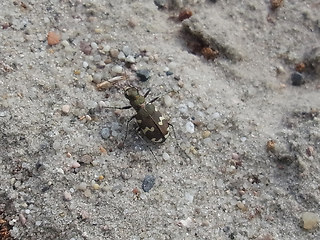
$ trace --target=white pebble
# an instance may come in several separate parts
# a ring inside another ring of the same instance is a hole
[[[36,226],[40,226],[42,222],[40,221],[36,221],[35,224]]]
[[[194,107],[194,103],[192,102],[188,102],[187,104],[189,108],[193,108]]]
[[[66,114],[69,113],[70,109],[70,105],[63,105],[61,109],[62,112]]]
[[[135,63],[135,59],[132,55],[128,55],[130,56],[126,57],[125,61],[129,63]]]
[[[220,117],[220,113],[216,112],[212,114],[212,118],[215,119],[221,118]]]
[[[108,52],[110,51],[111,47],[108,45],[103,45],[103,51]]]
[[[93,42],[92,41],[91,46],[93,51],[96,51],[98,47],[97,43]]]
[[[241,142],[244,142],[248,139],[246,137],[242,137],[240,138]]]
[[[162,155],[163,159],[166,161],[168,161],[170,158],[169,154],[166,152],[165,151]]]
[[[122,50],[123,53],[127,56],[131,54],[132,52],[132,51],[129,46],[124,46]]]
[[[84,191],[86,189],[87,185],[86,183],[82,182],[78,185],[78,189]]]
[[[71,167],[74,168],[79,168],[80,166],[80,164],[76,161],[75,161],[71,163]]]
[[[164,98],[164,102],[167,107],[168,107],[172,106],[173,102],[173,100],[169,95],[165,95]]]
[[[194,133],[195,129],[195,128],[194,124],[190,121],[188,121],[185,126],[186,130],[186,132],[190,133]]]
[[[89,65],[85,60],[83,63],[83,68],[87,68]]]
[[[64,194],[64,200],[69,201],[72,199],[71,193],[67,191],[65,191]]]
[[[124,53],[121,51],[120,53],[119,51],[118,58],[118,59],[122,61],[126,59],[124,58],[126,58]]]
[[[67,40],[63,40],[62,42],[61,40],[61,44],[65,47],[69,47],[70,45],[68,41]]]
[[[178,107],[180,112],[185,113],[189,110],[188,109],[187,105],[183,104],[180,104]]]
[[[30,209],[26,209],[25,212],[25,214],[30,214],[31,210],[30,212]]]
[[[113,66],[111,70],[113,73],[117,74],[121,74],[123,70],[123,68],[121,66],[117,65],[115,66]]]

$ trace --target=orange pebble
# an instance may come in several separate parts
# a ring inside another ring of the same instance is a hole
[[[60,41],[60,36],[54,32],[49,32],[47,36],[48,45],[55,45],[59,43]]]

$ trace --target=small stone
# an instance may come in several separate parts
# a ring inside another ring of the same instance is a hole
[[[283,0],[270,0],[271,8],[273,10],[274,10],[281,6],[283,2]]]
[[[71,201],[72,197],[70,192],[66,191],[65,190],[64,195],[63,197],[65,201]]]
[[[100,73],[95,73],[93,76],[93,82],[96,83],[100,83],[102,78],[102,74]]]
[[[302,74],[298,72],[294,72],[291,76],[292,85],[295,86],[300,86],[305,83],[304,78],[303,80],[303,76]]]
[[[312,146],[308,146],[306,149],[306,154],[310,157],[314,155],[314,148]]]
[[[165,151],[162,155],[163,159],[166,161],[168,161],[170,158],[169,154],[166,152]]]
[[[110,129],[108,128],[102,128],[100,134],[103,139],[107,140],[110,136]]]
[[[99,184],[95,183],[93,185],[92,183],[92,188],[95,190],[99,190],[101,188]]]
[[[135,63],[135,59],[132,55],[128,55],[130,56],[126,57],[125,61],[129,63]]]
[[[122,51],[120,52],[119,53],[117,57],[120,61],[124,61],[126,57],[124,53]]]
[[[166,75],[168,76],[173,75],[173,72],[171,71],[166,71]]]
[[[238,203],[237,201],[237,206],[240,210],[245,211],[247,210],[247,206],[246,208],[245,204],[243,204],[243,203],[239,201]]]
[[[71,168],[79,168],[81,165],[76,161],[75,161],[71,163]]]
[[[25,214],[20,213],[19,215],[19,219],[22,225],[25,225],[27,221],[24,215]]]
[[[90,45],[92,49],[92,51],[96,51],[98,47],[97,43],[93,42],[90,44]]]
[[[140,81],[144,82],[148,80],[151,76],[151,74],[150,70],[146,69],[143,69],[139,70],[136,72],[137,76],[140,80]]]
[[[111,48],[109,45],[103,45],[103,51],[105,52],[109,52]]]
[[[164,102],[167,107],[168,107],[172,106],[173,102],[173,100],[169,95],[165,95],[164,98]]]
[[[110,49],[110,53],[111,57],[116,58],[117,58],[119,54],[119,50],[117,49]]]
[[[80,162],[87,164],[93,163],[92,162],[93,160],[91,155],[87,154],[83,154],[85,155],[81,156]]]
[[[159,8],[162,9],[163,8],[167,8],[168,7],[167,4],[168,6],[167,0],[154,0],[154,4]]]
[[[149,192],[149,189],[150,191],[153,186],[154,186],[156,178],[154,176],[150,175],[146,175],[144,179],[142,184],[142,188],[144,192]]]
[[[204,138],[208,138],[211,134],[211,132],[207,130],[205,130],[204,132],[203,130],[202,137]]]
[[[116,74],[120,74],[124,71],[123,70],[122,66],[118,65],[114,65],[116,66],[113,66],[111,70],[112,72],[112,73]]]
[[[83,68],[87,68],[89,65],[85,60],[82,65],[83,65]]]
[[[188,217],[188,218],[184,220],[180,220],[177,224],[179,225],[177,226],[189,228],[192,226],[193,222],[192,218]]]
[[[307,230],[311,230],[316,228],[317,226],[318,228],[319,220],[319,216],[318,218],[317,214],[310,212],[305,212],[303,213],[302,214],[303,228]]]
[[[125,46],[122,48],[122,52],[127,56],[128,56],[133,53],[132,52],[132,51],[129,46]]]
[[[78,185],[78,189],[83,191],[86,190],[87,184],[83,182],[82,182]]]
[[[61,109],[61,110],[64,114],[68,114],[70,110],[70,105],[63,105]]]
[[[186,132],[190,133],[194,133],[195,129],[195,128],[194,124],[190,121],[188,121],[185,126]]]
[[[60,41],[60,36],[54,32],[49,32],[47,36],[48,45],[50,45],[50,46],[58,44]]]

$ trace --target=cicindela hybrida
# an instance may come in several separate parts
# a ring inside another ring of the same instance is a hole
[[[126,130],[124,139],[122,143],[124,145],[127,138],[128,130],[130,122],[135,118],[138,125],[138,128],[143,134],[146,138],[155,143],[162,143],[166,140],[169,135],[169,127],[171,127],[175,138],[177,140],[174,128],[172,124],[157,110],[153,103],[154,102],[159,99],[159,97],[153,98],[150,102],[146,103],[146,98],[150,92],[150,88],[144,95],[140,95],[138,90],[134,87],[130,87],[125,90],[125,96],[130,102],[130,106],[120,107],[107,107],[114,109],[127,109],[134,108],[136,112],[128,121],[126,126]],[[149,149],[156,159],[154,154],[150,148]]]

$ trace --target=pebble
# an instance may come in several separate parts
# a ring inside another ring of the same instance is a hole
[[[178,223],[178,226],[183,227],[189,228],[191,227],[193,222],[192,218],[188,217],[188,218],[184,220],[180,220]]]
[[[144,179],[142,184],[142,188],[144,192],[149,192],[151,190],[155,183],[156,178],[154,176],[150,175],[146,175]]]
[[[87,184],[83,182],[82,182],[78,185],[78,189],[83,191],[86,190]]]
[[[66,114],[68,114],[70,110],[70,105],[63,105],[61,109],[62,112]]]
[[[122,48],[122,52],[127,56],[128,56],[133,53],[132,52],[132,51],[129,46],[125,45],[127,46],[125,46]]]
[[[135,63],[136,62],[134,57],[132,55],[128,55],[130,56],[126,57],[125,61],[129,63]]]
[[[167,71],[165,72],[167,76],[169,76],[175,74],[171,71]]]
[[[111,73],[117,74],[121,74],[123,71],[123,67],[119,65],[114,65],[116,66],[113,66],[111,70],[113,72]]]
[[[87,68],[89,65],[85,60],[82,65],[83,65],[83,68]]]
[[[93,42],[90,44],[90,45],[92,49],[92,51],[96,51],[98,47],[97,43]]]
[[[71,167],[74,168],[79,168],[81,165],[76,161],[75,161],[71,163]]]
[[[70,192],[66,191],[65,190],[63,197],[65,201],[71,201],[72,197]]]
[[[303,228],[307,230],[311,230],[316,228],[317,226],[318,228],[319,220],[319,216],[318,218],[317,214],[310,212],[305,212],[303,213],[302,214]]]
[[[162,158],[166,161],[168,161],[170,158],[169,154],[166,152],[165,152],[162,154]]]
[[[47,36],[48,45],[50,45],[50,46],[58,44],[60,41],[60,36],[54,32],[49,32]]]
[[[204,132],[203,130],[202,137],[204,138],[208,138],[211,134],[211,132],[207,130],[205,130]]]
[[[19,219],[22,225],[25,225],[27,221],[25,217],[21,212],[19,215]]]
[[[173,102],[173,100],[169,95],[165,95],[164,98],[164,102],[167,107],[168,107],[172,106]]]
[[[304,79],[302,74],[298,72],[293,72],[295,73],[292,73],[291,77],[292,85],[295,86],[300,86],[305,83]]]
[[[188,109],[187,105],[185,104],[180,104],[178,107],[180,112],[183,113],[187,113]]]
[[[116,58],[118,57],[119,51],[118,49],[110,49],[110,53],[111,57]]]
[[[194,124],[190,121],[188,121],[185,126],[186,130],[186,132],[190,133],[194,133],[195,129],[195,128]]]
[[[121,53],[120,51],[117,57],[120,61],[124,61],[126,58],[125,54],[121,51]]]
[[[95,73],[93,76],[93,82],[96,83],[100,83],[102,79],[102,74],[100,73]]]
[[[107,140],[110,136],[110,129],[108,128],[102,128],[100,134],[103,139]]]
[[[91,155],[87,154],[83,154],[85,155],[81,156],[80,162],[82,162],[86,164],[88,164],[92,163],[93,160]]]
[[[139,70],[136,72],[137,76],[138,77],[140,81],[144,82],[148,80],[151,76],[151,74],[150,70],[146,69],[143,69]]]
[[[95,183],[94,184],[93,182],[92,187],[94,190],[99,190],[101,188],[99,184]]]

